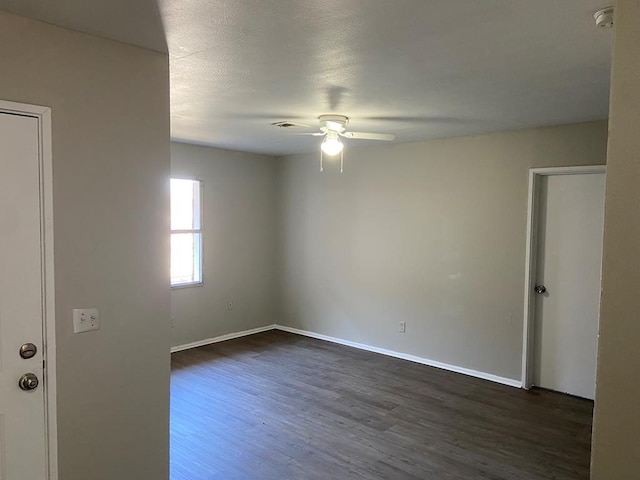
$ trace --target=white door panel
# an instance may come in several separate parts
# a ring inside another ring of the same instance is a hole
[[[44,388],[42,384],[43,374],[43,318],[39,143],[38,119],[30,117],[0,113],[0,480],[45,480],[47,468],[46,457]],[[41,383],[35,390],[23,391],[18,386],[18,379],[27,372],[34,373]],[[29,342],[35,344],[39,350],[33,358],[24,359],[19,356],[19,346]]]
[[[536,283],[546,287],[546,293],[535,295],[534,385],[590,399],[594,399],[601,276],[602,243],[604,212],[605,174],[595,174],[552,175],[543,177],[540,182],[539,199],[539,214]]]

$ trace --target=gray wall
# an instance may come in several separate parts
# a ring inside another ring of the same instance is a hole
[[[198,178],[204,182],[203,232],[204,263],[203,286],[174,289],[171,294],[174,325],[172,332],[172,344],[176,346],[217,336],[272,324],[275,320],[276,284],[277,173],[277,160],[271,157],[178,143],[172,143],[171,168],[173,177]],[[231,298],[234,308],[230,311],[226,304]]]
[[[318,154],[287,157],[282,160],[281,183],[282,206],[281,269],[281,312],[277,323],[514,379],[521,378],[523,301],[528,169],[532,167],[602,164],[606,158],[607,124],[600,122],[470,137],[447,139],[420,143],[345,149],[345,171],[341,176],[338,164],[325,163],[325,173],[319,173]],[[407,321],[407,334],[398,333],[398,322]]]
[[[640,3],[636,0],[620,0],[616,2],[616,19],[613,62],[606,203],[603,266],[603,276],[599,350],[592,458],[592,479],[597,480],[624,480],[638,477],[640,470],[640,456],[637,451],[640,444],[640,384],[634,379],[640,368],[640,254],[640,137],[638,133],[640,122],[640,29]]]
[[[170,170],[168,56],[1,13],[0,14],[0,56],[2,63],[0,94],[1,99],[52,107],[53,151],[58,413],[60,480],[168,479],[169,331],[170,296],[168,282],[168,180]],[[102,323],[100,331],[76,335],[72,334],[72,308],[98,307]]]

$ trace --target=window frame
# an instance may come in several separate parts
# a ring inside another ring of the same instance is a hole
[[[204,282],[204,226],[203,218],[204,196],[204,183],[202,179],[197,177],[179,176],[171,176],[169,180],[187,180],[199,183],[199,229],[171,229],[171,224],[170,226],[170,239],[173,234],[200,234],[200,256],[199,260],[200,280],[198,281],[172,284],[171,274],[170,276],[170,286],[171,290],[195,287],[202,287]],[[171,223],[171,211],[170,213],[170,223]],[[170,190],[170,196],[171,194],[171,187]]]

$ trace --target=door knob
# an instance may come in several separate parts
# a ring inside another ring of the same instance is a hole
[[[543,285],[536,285],[535,288],[535,292],[538,294],[543,294],[547,291],[545,286]]]
[[[20,356],[24,359],[28,359],[33,357],[36,355],[37,351],[37,346],[32,343],[25,343],[20,347],[19,352]]]
[[[20,377],[18,384],[21,389],[27,391],[36,389],[39,385],[39,381],[36,375],[32,373],[26,373]]]

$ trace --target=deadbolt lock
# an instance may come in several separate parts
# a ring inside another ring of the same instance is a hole
[[[20,347],[19,352],[21,358],[25,359],[29,359],[35,356],[37,352],[37,348],[35,344],[31,343],[25,343]]]

